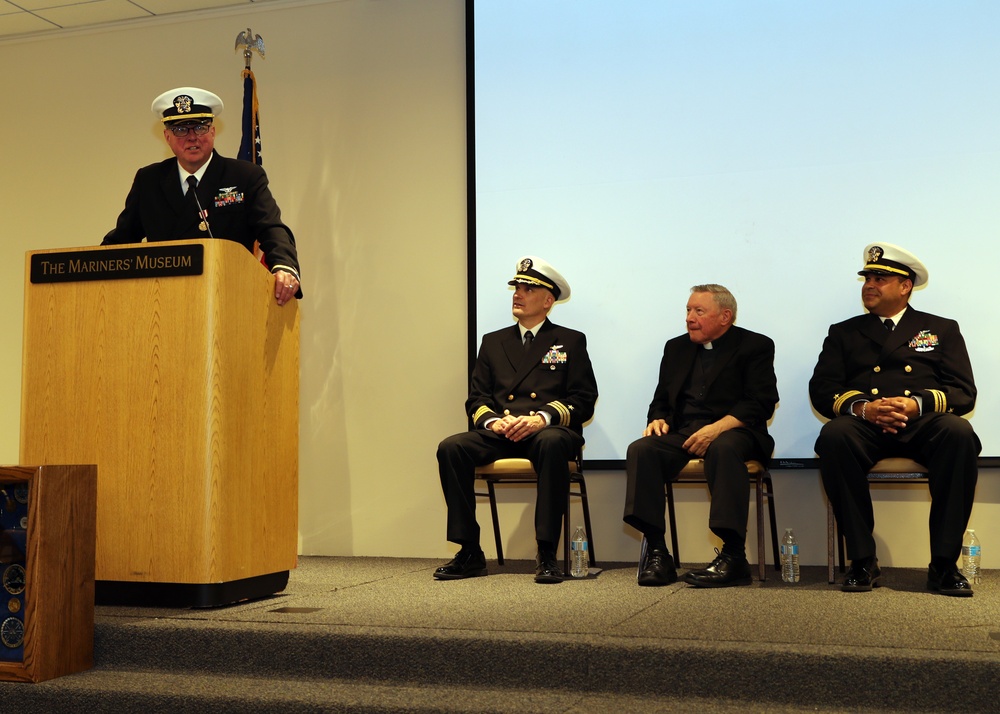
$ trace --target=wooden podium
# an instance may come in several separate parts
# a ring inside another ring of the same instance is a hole
[[[297,559],[299,310],[295,300],[279,308],[273,297],[273,276],[240,245],[220,238],[28,253],[24,325],[20,461],[32,464],[91,463],[98,465],[96,560],[97,602],[205,607],[271,594],[282,590]]]

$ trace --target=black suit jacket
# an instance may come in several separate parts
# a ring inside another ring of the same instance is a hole
[[[774,368],[775,346],[769,337],[732,325],[723,336],[713,342],[713,349],[718,351],[708,375],[705,402],[715,421],[729,414],[740,420],[755,436],[765,459],[773,452],[774,443],[767,431],[767,422],[771,417],[779,399]],[[684,334],[666,342],[660,365],[659,378],[647,416],[647,422],[662,418],[668,423],[672,432],[680,431],[685,425],[680,409],[680,399],[701,345],[692,342],[688,335]]]
[[[846,414],[852,403],[859,399],[874,400],[882,397],[921,396],[923,413],[948,412],[963,415],[973,410],[977,393],[968,352],[956,321],[921,312],[909,307],[892,333],[888,333],[877,316],[869,313],[853,317],[830,327],[809,385],[810,398],[815,409],[828,418]]]
[[[598,393],[596,380],[587,350],[585,335],[578,331],[556,325],[546,319],[527,352],[523,349],[519,328],[515,325],[484,335],[472,377],[466,409],[474,428],[480,428],[486,420],[510,414],[516,416],[527,415],[542,411],[549,413],[551,425],[564,426],[582,435],[583,424],[593,416]]]
[[[267,176],[261,167],[246,161],[226,158],[214,153],[197,190],[202,207],[206,211],[213,236],[238,242],[252,252],[255,240],[259,242],[271,271],[281,267],[290,268],[299,273],[296,245],[290,229],[282,223],[279,210],[269,190]],[[115,228],[104,237],[102,245],[141,242],[144,238],[150,241],[208,238],[208,232],[200,229],[198,211],[190,197],[185,197],[180,184],[177,160],[172,158],[138,170]]]

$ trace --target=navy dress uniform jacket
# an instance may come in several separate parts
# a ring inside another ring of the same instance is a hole
[[[546,319],[527,352],[523,348],[519,327],[515,325],[484,335],[472,378],[466,409],[474,428],[481,428],[486,420],[510,414],[514,416],[533,415],[541,410],[549,414],[551,426],[564,426],[582,436],[583,424],[593,416],[598,392],[596,379],[586,347],[586,336],[581,332],[556,325]]]
[[[850,405],[858,399],[873,400],[883,397],[920,396],[923,413],[946,412],[961,416],[973,410],[977,394],[968,352],[957,321],[921,312],[909,307],[894,330],[888,335],[879,317],[872,314],[859,315],[831,326],[809,384],[810,398],[815,409],[828,419],[849,413]]]
[[[259,242],[268,265],[272,270],[285,265],[300,275],[295,242],[290,229],[282,223],[279,210],[269,190],[267,176],[261,167],[246,161],[226,158],[213,151],[213,156],[196,190],[213,236],[238,242],[253,253],[255,240]],[[208,232],[200,228],[201,219],[191,200],[185,196],[180,183],[177,160],[172,158],[138,169],[115,228],[104,237],[102,245],[155,241],[209,238]]]

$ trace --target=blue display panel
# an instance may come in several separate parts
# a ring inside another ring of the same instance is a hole
[[[27,541],[29,486],[27,482],[0,484],[0,661],[23,662],[24,616],[26,603]]]

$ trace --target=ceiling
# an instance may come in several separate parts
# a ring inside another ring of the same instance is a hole
[[[35,34],[131,21],[157,16],[265,2],[269,0],[0,0],[0,39],[28,36]]]

